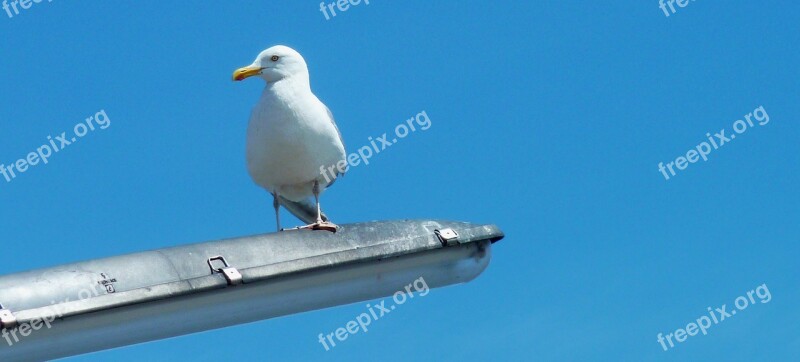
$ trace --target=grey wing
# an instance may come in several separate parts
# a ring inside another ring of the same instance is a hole
[[[329,117],[330,121],[336,130],[340,141],[341,142],[344,149],[346,150],[346,146],[341,133],[335,121],[335,119],[332,113],[328,107],[323,104],[325,107]],[[344,175],[344,172],[340,173],[338,171],[338,167],[337,169],[336,178],[326,186],[329,187],[334,184],[339,175]]]
[[[329,108],[326,105],[325,107],[331,122],[336,130],[340,141],[345,149],[346,149],[346,145],[345,144],[341,133],[335,121],[335,119],[332,113]]]
[[[316,212],[316,205],[309,200],[303,200],[298,202],[289,200],[279,195],[279,203],[284,206],[284,208],[299,219],[308,224],[316,222],[317,213]],[[324,222],[329,220],[325,213],[320,214]]]

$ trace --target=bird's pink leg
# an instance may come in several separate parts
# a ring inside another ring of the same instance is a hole
[[[320,195],[319,182],[315,179],[312,191],[314,195],[316,204],[317,212],[317,219],[316,223],[300,227],[301,229],[324,230],[334,232],[334,233],[338,230],[338,226],[328,221],[323,221],[322,216],[320,202]]]

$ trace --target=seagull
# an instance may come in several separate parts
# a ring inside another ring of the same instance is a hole
[[[266,85],[258,102],[252,110],[247,131],[246,156],[248,171],[254,182],[272,194],[278,231],[282,230],[279,211],[281,205],[308,225],[299,228],[336,232],[338,226],[330,222],[320,208],[320,194],[336,180],[346,166],[346,154],[343,140],[330,109],[312,93],[307,65],[301,54],[288,46],[278,45],[262,51],[251,65],[237,69],[233,74],[233,81],[241,81],[250,77],[259,77],[265,81]],[[310,196],[314,197],[315,205],[309,201]]]

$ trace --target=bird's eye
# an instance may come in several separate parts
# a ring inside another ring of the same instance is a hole
[[[277,61],[279,60],[279,56],[275,55],[274,54],[271,58],[272,61]]]

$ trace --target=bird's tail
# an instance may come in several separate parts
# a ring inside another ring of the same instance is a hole
[[[308,224],[316,223],[317,219],[317,214],[316,205],[307,199],[299,202],[289,200],[279,195],[279,201],[281,205],[285,207],[288,211],[299,219]],[[322,212],[322,221],[328,221],[328,217]]]

